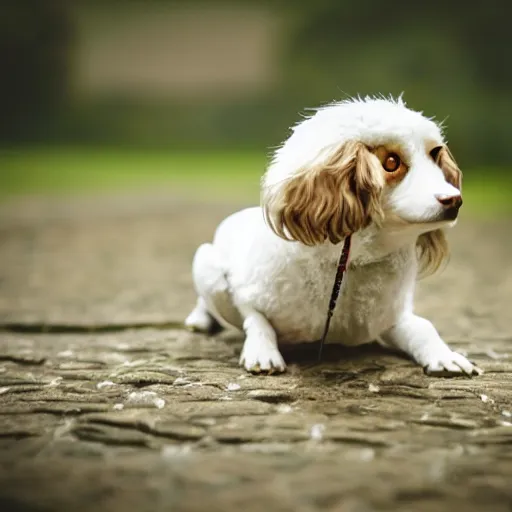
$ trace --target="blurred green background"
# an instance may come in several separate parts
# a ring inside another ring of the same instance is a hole
[[[512,161],[509,149],[512,81],[510,19],[512,4],[503,0],[465,2],[433,0],[427,3],[408,0],[317,0],[313,1],[251,0],[10,0],[2,3],[0,22],[0,109],[0,200],[18,194],[63,193],[146,188],[157,186],[223,199],[231,197],[257,202],[259,181],[272,148],[280,144],[305,109],[356,94],[401,94],[412,108],[446,122],[450,146],[463,170],[466,209],[479,213],[512,212]]]

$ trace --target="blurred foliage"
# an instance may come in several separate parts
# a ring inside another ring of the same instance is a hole
[[[2,114],[0,125],[0,140],[28,139],[39,136],[44,133],[47,119],[57,115],[59,111],[66,103],[69,82],[70,49],[72,42],[72,26],[66,2],[59,0],[8,0],[2,3],[0,19],[0,58],[1,68],[0,91],[0,110]]]
[[[211,201],[236,200],[257,204],[259,200],[259,183],[266,156],[258,151],[207,151],[185,152],[158,150],[115,148],[64,148],[56,147],[12,149],[0,151],[0,201],[19,195],[34,194],[71,194],[92,191],[123,190],[140,192],[147,188],[152,192],[166,188],[178,193],[182,192],[188,197],[192,192],[196,199],[204,197]]]
[[[132,98],[100,98],[92,102],[75,101],[70,92],[74,32],[69,0],[10,0],[3,5],[0,20],[0,60],[3,69],[0,84],[0,101],[3,114],[0,135],[4,145],[23,142],[122,145],[187,149],[240,148],[263,150],[278,145],[304,109],[356,94],[399,94],[403,91],[408,105],[440,120],[447,118],[448,136],[454,153],[463,166],[490,165],[508,166],[511,162],[508,146],[509,120],[512,116],[512,69],[507,58],[510,45],[509,18],[512,5],[504,0],[465,2],[431,0],[428,4],[401,0],[328,0],[302,1],[282,0],[259,2],[271,8],[285,21],[285,40],[280,65],[282,71],[281,80],[275,88],[252,97],[236,100],[210,98],[202,101],[136,101]],[[232,0],[232,4],[253,3],[248,0]],[[156,1],[146,0],[148,7]]]

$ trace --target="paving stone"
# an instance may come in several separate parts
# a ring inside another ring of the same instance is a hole
[[[509,512],[512,505],[512,318],[509,312],[512,284],[508,222],[461,222],[452,235],[453,261],[443,273],[418,284],[417,311],[430,317],[450,343],[486,370],[483,376],[472,378],[431,378],[407,359],[372,345],[355,349],[327,345],[322,363],[313,365],[317,347],[307,344],[285,349],[290,371],[280,377],[247,375],[237,366],[242,339],[233,333],[209,337],[183,331],[180,323],[195,299],[190,279],[190,260],[196,245],[209,237],[229,206],[183,203],[99,204],[90,212],[87,202],[58,204],[41,202],[21,208],[0,206],[0,366],[0,510],[33,512],[62,511],[128,512],[261,510],[311,512],[321,510],[336,512],[486,510]]]

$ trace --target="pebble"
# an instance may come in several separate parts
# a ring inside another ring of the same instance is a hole
[[[323,439],[323,433],[325,429],[325,425],[321,424],[316,424],[314,425],[313,425],[310,431],[310,438],[316,441],[319,441]]]
[[[368,387],[368,390],[373,393],[378,393],[380,391],[380,387],[371,383],[370,383]]]
[[[139,392],[131,392],[127,399],[127,404],[134,406],[153,406],[161,410],[165,405],[165,400],[159,398],[155,392],[149,391],[143,391]]]
[[[97,388],[100,389],[101,389],[105,387],[114,386],[115,384],[114,382],[110,381],[104,381],[97,383]]]

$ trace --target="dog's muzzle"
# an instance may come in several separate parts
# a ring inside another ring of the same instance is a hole
[[[463,203],[461,195],[450,196],[442,195],[437,195],[436,198],[438,202],[442,205],[443,209],[441,216],[443,220],[454,220],[457,218],[459,210]]]

